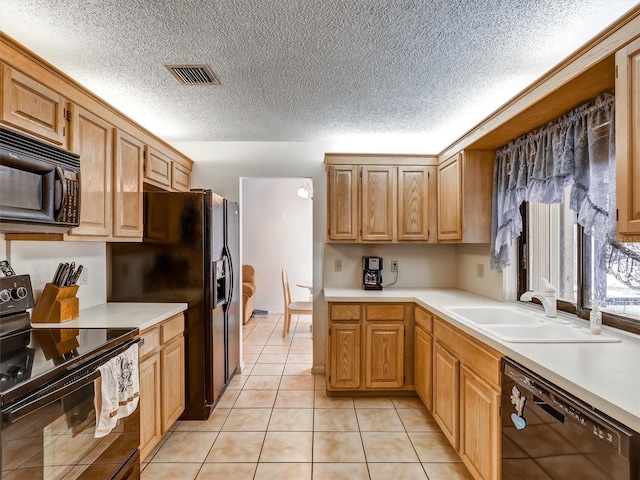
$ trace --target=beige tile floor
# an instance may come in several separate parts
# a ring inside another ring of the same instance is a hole
[[[292,318],[291,333],[285,338],[281,337],[282,319],[278,314],[263,318],[252,318],[244,328],[244,372],[236,375],[207,421],[178,421],[143,464],[142,480],[240,479],[349,480],[369,479],[373,480],[412,479],[446,480],[471,479],[470,475],[420,400],[414,397],[344,398],[326,397],[324,375],[312,374],[312,339],[309,331],[310,317]]]

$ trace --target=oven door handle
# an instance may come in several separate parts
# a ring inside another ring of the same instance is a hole
[[[53,402],[83,387],[92,382],[100,376],[98,367],[117,355],[125,351],[134,343],[142,344],[142,339],[136,338],[134,341],[130,342],[115,350],[106,358],[98,364],[93,367],[85,367],[92,369],[80,378],[74,378],[80,372],[73,372],[65,378],[58,380],[59,387],[55,387],[50,391],[46,389],[38,394],[33,395],[3,411],[3,421],[9,424],[15,423],[19,419],[43,406]]]
[[[28,399],[21,403],[14,406],[3,412],[3,421],[9,424],[14,423],[23,417],[45,405],[52,403],[61,398],[85,386],[100,376],[98,368],[70,384],[66,384],[44,395],[36,397],[30,400]]]

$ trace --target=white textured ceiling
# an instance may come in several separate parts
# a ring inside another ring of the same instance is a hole
[[[382,150],[393,151],[408,145],[416,152],[437,153],[640,2],[628,0],[139,0],[0,0],[0,29],[78,81],[148,129],[169,141],[328,141],[377,142]],[[181,86],[162,65],[174,63],[207,63],[216,74],[221,86]]]

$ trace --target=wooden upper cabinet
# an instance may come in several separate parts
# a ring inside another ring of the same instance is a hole
[[[398,173],[397,182],[398,186],[397,211],[398,227],[397,236],[398,240],[411,241],[428,241],[430,232],[429,226],[430,210],[429,194],[432,181],[435,185],[435,167],[411,167],[398,167]]]
[[[174,161],[172,165],[171,186],[173,190],[180,191],[189,191],[191,187],[191,169],[186,167],[185,166]]]
[[[329,227],[328,236],[329,240],[348,241],[358,241],[358,166],[345,166],[337,165],[328,167],[328,221]]]
[[[327,158],[328,184],[327,199],[328,241],[361,243],[436,242],[436,195],[436,158],[421,156],[368,156],[364,155],[344,156],[339,159],[328,153]]]
[[[2,115],[2,122],[44,139],[63,148],[69,148],[66,129],[67,121],[67,101],[63,96],[25,74],[6,65],[2,64]]]
[[[69,237],[80,236],[88,236],[106,238],[111,234],[112,216],[112,185],[113,141],[113,126],[104,120],[81,107],[76,105],[73,109],[73,151],[80,155],[81,163],[81,207],[80,226],[71,230]]]
[[[153,148],[146,146],[144,152],[144,180],[165,188],[168,189],[172,186],[172,160],[167,156]]]
[[[134,238],[142,239],[143,221],[143,209],[142,186],[144,144],[133,136],[116,129],[115,134],[114,181],[114,211],[113,236],[130,239]]]
[[[442,164],[438,166],[438,240],[462,240],[462,166],[461,153],[455,155]]]
[[[637,39],[616,53],[616,67],[617,71],[615,91],[616,159],[617,178],[616,187],[616,196],[618,213],[617,232],[618,241],[633,242],[640,242],[640,87],[640,39]]]
[[[494,153],[489,151],[481,151],[465,150],[447,159],[438,165],[437,192],[437,209],[438,241],[446,243],[490,243],[493,171]]]
[[[361,201],[361,240],[366,241],[393,241],[396,235],[395,220],[395,167],[385,166],[361,166],[361,186],[362,190]]]

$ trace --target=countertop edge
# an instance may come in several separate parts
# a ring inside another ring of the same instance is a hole
[[[53,323],[31,322],[32,328],[138,328],[141,332],[167,319],[188,309],[188,303],[148,303],[126,302],[109,302],[80,310],[80,316],[75,319],[60,323]]]

